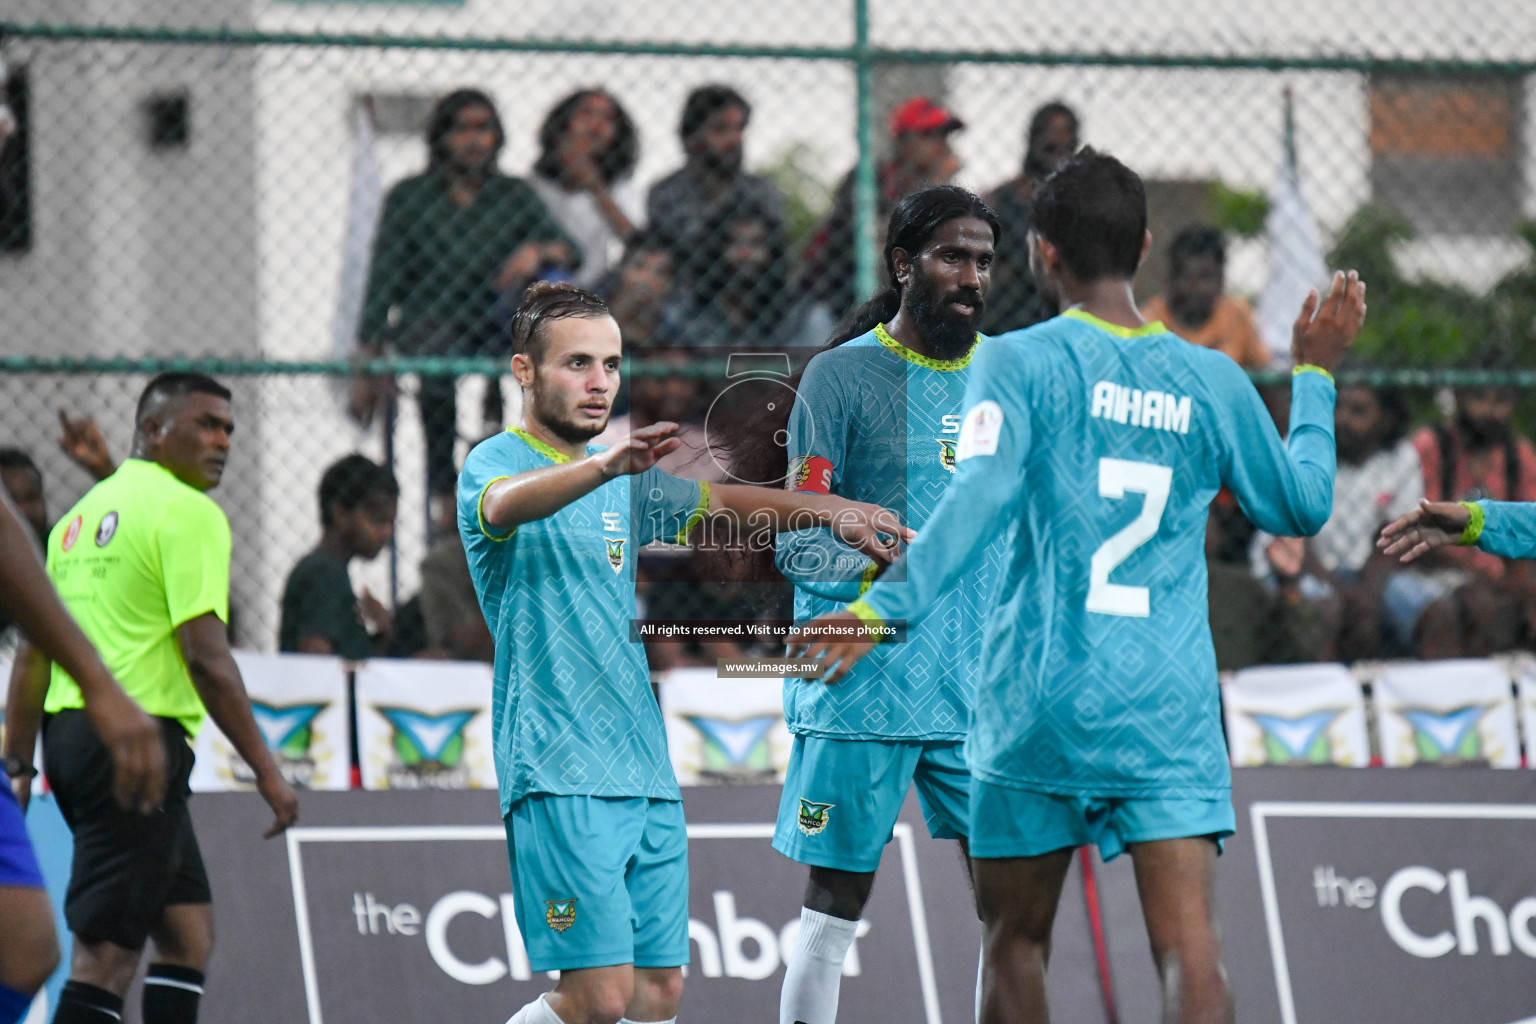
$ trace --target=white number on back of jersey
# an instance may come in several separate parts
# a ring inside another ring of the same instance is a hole
[[[1146,617],[1150,615],[1149,588],[1110,583],[1109,576],[1133,551],[1157,534],[1171,489],[1172,471],[1169,467],[1148,463],[1101,457],[1099,461],[1099,492],[1101,497],[1120,500],[1129,492],[1146,495],[1140,514],[1130,524],[1106,540],[1093,554],[1090,565],[1090,584],[1086,604],[1088,612],[1129,617]]]

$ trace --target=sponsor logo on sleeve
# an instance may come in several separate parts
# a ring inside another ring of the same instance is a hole
[[[829,495],[833,473],[833,466],[828,459],[817,456],[800,456],[792,462],[794,470],[789,477],[790,489],[797,492],[809,492]]]
[[[1004,413],[998,402],[986,400],[979,403],[967,413],[962,425],[956,451],[956,461],[963,461],[971,457],[995,455],[1004,418]]]
[[[66,552],[70,551],[78,540],[83,526],[83,515],[77,514],[70,522],[61,540],[61,549]]]
[[[119,521],[119,514],[115,511],[110,511],[102,517],[95,534],[95,542],[98,547],[105,547],[113,538],[117,529]]]

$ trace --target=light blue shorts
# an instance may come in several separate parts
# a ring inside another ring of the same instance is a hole
[[[908,789],[915,784],[927,827],[934,838],[960,838],[970,834],[968,811],[971,778],[958,741],[901,741],[851,740],[796,735],[781,800],[773,848],[804,864],[853,872],[875,872],[884,846],[890,839]]]
[[[517,921],[533,971],[563,970],[629,964],[643,968],[678,967],[689,961],[687,836],[681,801],[536,794],[517,800],[505,818]]]
[[[970,855],[982,858],[1032,857],[1069,847],[1096,844],[1104,861],[1112,860],[1133,843],[1214,835],[1220,852],[1225,838],[1235,833],[1235,814],[1230,797],[1210,800],[1149,797],[1084,797],[1013,788],[975,780],[970,804],[973,826]]]

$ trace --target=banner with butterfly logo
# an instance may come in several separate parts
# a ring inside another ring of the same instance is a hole
[[[1381,755],[1386,766],[1401,766],[1424,763],[1451,764],[1480,764],[1498,768],[1519,767],[1520,753],[1515,701],[1509,672],[1497,662],[1466,659],[1395,665],[1389,666],[1373,686]]]
[[[445,789],[496,788],[491,725],[492,666],[477,662],[378,659],[362,664],[356,670],[358,745],[362,782],[364,789]]]
[[[1222,688],[1231,761],[1238,766],[1328,764],[1360,767],[1371,762],[1364,700],[1360,684],[1343,665],[1333,664],[1312,664],[1248,669],[1236,673]]]
[[[740,784],[783,784],[793,740],[784,723],[781,678],[720,679],[715,668],[674,668],[663,675],[658,686],[673,768],[681,785]]]
[[[317,790],[345,790],[350,788],[351,715],[348,708],[346,671],[341,659],[328,656],[261,653],[237,649],[233,652],[249,696],[254,718],[281,773],[294,787]],[[254,789],[254,772],[209,716],[195,741],[196,762],[190,780],[193,791],[206,792]]]

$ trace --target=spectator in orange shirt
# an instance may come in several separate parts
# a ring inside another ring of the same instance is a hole
[[[1167,297],[1155,296],[1140,310],[1146,320],[1161,320],[1169,330],[1188,341],[1223,352],[1245,368],[1256,369],[1268,367],[1272,356],[1259,334],[1251,307],[1242,297],[1224,293],[1225,245],[1220,231],[1210,227],[1190,227],[1177,234],[1169,249],[1170,270]]]

